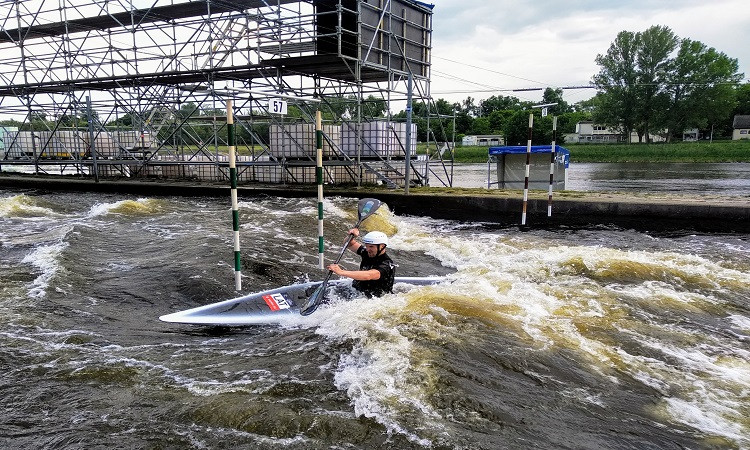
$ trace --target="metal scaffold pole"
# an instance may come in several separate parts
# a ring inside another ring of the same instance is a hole
[[[407,119],[406,124],[405,155],[406,159],[405,168],[405,185],[404,190],[405,194],[409,194],[410,185],[411,163],[411,145],[412,107],[413,76],[409,72],[407,90],[407,98],[406,113]]]

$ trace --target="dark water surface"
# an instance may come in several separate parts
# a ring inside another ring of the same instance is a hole
[[[441,448],[450,449],[553,448],[750,448],[750,240],[748,235],[651,234],[612,228],[525,231],[381,214],[365,225],[388,232],[399,276],[447,274],[451,282],[372,299],[331,304],[281,326],[222,329],[173,325],[157,321],[159,315],[237,296],[233,290],[231,223],[228,200],[0,191],[0,448],[291,448]],[[311,199],[267,198],[241,202],[243,283],[245,293],[323,276],[317,266],[316,203]],[[333,197],[325,202],[327,257],[333,259],[356,215],[356,200]],[[347,255],[343,265],[353,267],[356,261]]]
[[[681,195],[743,197],[750,201],[750,163],[580,163],[572,162],[569,169],[566,190],[590,192],[606,192],[673,193]],[[454,187],[487,187],[488,169],[487,164],[455,164],[454,169]],[[493,164],[489,176],[492,181],[496,181],[497,175]]]

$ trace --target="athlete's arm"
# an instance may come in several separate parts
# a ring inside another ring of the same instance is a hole
[[[359,250],[358,249],[363,245],[356,240],[357,239],[352,239],[349,244],[347,248],[351,251],[355,253]],[[358,235],[360,235],[358,228],[353,228],[349,230],[350,235],[351,233],[355,238],[360,236]]]
[[[380,271],[376,269],[362,270],[346,270],[342,268],[337,264],[332,264],[328,266],[329,270],[338,275],[347,277],[355,280],[362,281],[376,280],[380,279],[381,275]]]

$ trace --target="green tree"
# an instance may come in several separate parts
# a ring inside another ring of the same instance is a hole
[[[526,110],[520,110],[514,112],[507,124],[504,133],[507,145],[527,145],[529,136],[529,117],[530,111]],[[532,145],[546,145],[551,143],[552,133],[552,116],[541,117],[541,111],[537,110],[533,112],[534,114],[532,133]],[[559,138],[558,142],[562,141]]]
[[[605,55],[597,55],[595,62],[600,66],[600,72],[593,77],[593,83],[599,90],[593,116],[595,121],[615,129],[621,129],[628,137],[636,125],[636,111],[638,100],[637,84],[638,80],[637,56],[640,45],[640,37],[637,33],[626,31],[620,31]]]
[[[488,118],[489,122],[490,134],[504,134],[504,130],[506,125],[514,113],[514,110],[505,109],[503,110],[495,110],[490,113]]]
[[[487,135],[491,134],[490,122],[488,117],[478,117],[473,120],[470,132],[470,134],[479,135]]]
[[[734,85],[740,81],[741,75],[737,73],[738,63],[736,59],[732,59],[700,42],[687,39],[683,39],[678,53],[673,62],[673,69],[666,89],[670,96],[669,120],[668,125],[671,136],[681,134],[683,130],[695,127],[705,129],[729,120],[736,103],[736,92]]]
[[[638,105],[636,109],[636,129],[641,141],[644,137],[649,143],[651,133],[664,128],[667,122],[666,113],[669,103],[668,96],[665,91],[672,63],[670,56],[677,46],[678,39],[669,27],[662,26],[653,26],[639,34],[638,40],[639,44],[636,58],[638,70],[637,81]]]
[[[587,112],[572,111],[574,112],[563,113],[558,116],[557,133],[557,142],[562,142],[564,133],[574,133],[576,129],[577,124],[582,121],[591,120],[591,114]]]
[[[500,95],[496,96],[492,96],[487,99],[480,101],[479,107],[482,116],[490,116],[493,112],[498,111],[509,110],[513,111],[523,109],[528,106],[517,98],[512,96],[505,96]]]
[[[697,41],[679,38],[666,26],[653,26],[639,33],[621,31],[605,55],[598,55],[596,61],[600,68],[599,73],[592,78],[599,91],[594,99],[593,121],[621,130],[629,137],[631,129],[638,132],[639,140],[666,129],[668,138],[681,135],[685,129],[696,127],[702,128],[725,123],[735,104],[735,87],[742,75],[737,73],[738,66],[737,61]]]
[[[559,88],[555,89],[549,87],[544,90],[542,99],[542,103],[545,104],[557,103],[558,104],[549,108],[549,112],[552,114],[558,115],[569,111],[570,109],[567,103],[563,99],[563,90]]]
[[[750,82],[746,82],[748,83],[741,84],[736,87],[736,105],[732,115],[750,115]]]

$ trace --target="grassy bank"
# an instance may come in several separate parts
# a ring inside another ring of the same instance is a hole
[[[704,163],[715,162],[750,162],[750,139],[740,141],[686,142],[663,144],[568,144],[562,145],[571,152],[571,161],[576,162],[700,162]],[[455,161],[462,163],[483,163],[487,161],[488,147],[456,147]]]
[[[566,144],[562,146],[571,151],[571,162],[699,162],[703,163],[738,162],[750,162],[750,140],[741,141],[687,142],[664,144]],[[455,153],[455,163],[486,163],[488,156],[488,147],[457,147]],[[251,155],[253,150],[248,147],[238,147],[238,154],[243,155]],[[417,153],[424,154],[426,148],[426,144],[417,144]],[[227,154],[226,146],[219,146],[219,153]],[[254,150],[256,154],[263,150],[259,145]]]

